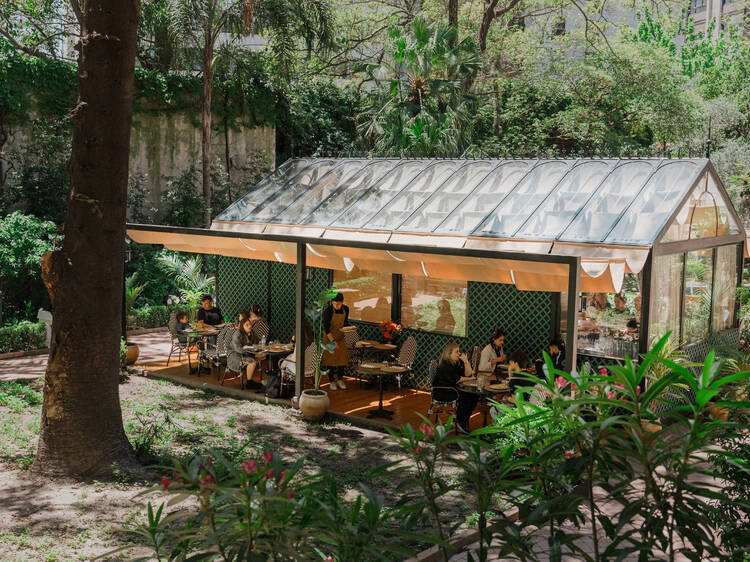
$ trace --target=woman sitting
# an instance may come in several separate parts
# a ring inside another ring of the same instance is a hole
[[[490,338],[488,345],[484,347],[481,353],[478,370],[482,372],[494,372],[499,375],[498,365],[506,360],[506,356],[503,350],[503,346],[505,339],[505,335],[503,330],[498,328],[493,333]]]
[[[509,375],[509,387],[511,394],[515,394],[517,389],[523,387],[530,387],[535,385],[535,383],[527,378],[525,371],[529,366],[529,360],[527,354],[522,351],[514,351],[509,357],[509,365],[508,369]]]
[[[245,366],[243,356],[243,347],[250,344],[251,338],[252,323],[249,319],[245,319],[240,325],[238,330],[234,332],[227,346],[227,370],[239,374],[242,388],[246,387],[255,389],[260,388],[261,385],[251,380],[256,367],[256,363],[254,360]]]
[[[478,395],[461,391],[456,387],[461,377],[470,377],[473,373],[467,357],[465,353],[461,353],[457,343],[447,343],[444,348],[441,355],[432,387],[448,387],[456,389],[458,393],[458,400],[456,416],[456,425],[459,432],[469,433],[469,419],[478,401]],[[432,393],[435,400],[446,402],[453,400],[454,394],[446,388],[434,388]]]
[[[252,326],[251,337],[251,344],[260,344],[263,338],[268,338],[270,331],[269,325],[267,321],[263,316],[262,310],[257,303],[253,304],[249,312],[249,317]]]
[[[295,336],[292,336],[292,341],[295,342],[295,347],[291,354],[284,358],[280,363],[280,368],[291,376],[296,375],[296,354],[297,348],[295,340]],[[305,319],[303,327],[303,348],[306,349],[313,342],[314,338],[313,330],[309,322]]]

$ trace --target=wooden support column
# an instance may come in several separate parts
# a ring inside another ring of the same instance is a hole
[[[576,257],[574,262],[569,265],[569,274],[567,296],[568,301],[567,316],[566,351],[566,360],[565,367],[568,372],[576,371],[577,355],[577,313],[580,285],[580,257]]]
[[[299,397],[304,387],[304,374],[305,357],[304,332],[305,310],[306,278],[306,247],[305,243],[297,242],[296,277],[295,323],[296,363],[295,394]]]
[[[653,253],[651,250],[645,262],[642,270],[641,299],[641,313],[638,319],[640,327],[639,340],[639,354],[644,354],[648,352],[650,335],[649,330],[650,320],[650,316],[653,304],[651,299],[653,282]],[[631,358],[633,360],[639,360],[639,357]]]

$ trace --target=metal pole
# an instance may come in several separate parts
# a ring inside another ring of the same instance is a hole
[[[653,283],[653,251],[650,251],[642,270],[641,303],[641,311],[639,320],[640,326],[639,353],[644,354],[648,352],[650,340],[650,319],[652,307],[652,299],[651,299]]]
[[[567,297],[568,301],[567,318],[566,351],[566,363],[565,368],[569,373],[576,369],[577,359],[577,305],[579,297],[580,279],[580,257],[577,257],[574,263],[570,264],[569,269],[568,290]]]
[[[305,243],[297,242],[296,285],[295,331],[295,350],[296,364],[295,395],[300,396],[304,387],[305,363],[304,317],[306,286],[306,247]]]

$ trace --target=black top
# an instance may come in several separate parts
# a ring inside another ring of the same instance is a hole
[[[259,344],[263,337],[269,338],[270,331],[269,324],[265,318],[261,318],[253,324],[251,331],[250,338],[252,344]]]
[[[565,366],[565,351],[561,349],[558,353],[550,356],[554,368],[560,370],[564,370]]]
[[[218,307],[214,307],[210,310],[206,310],[202,307],[198,309],[196,316],[196,321],[203,321],[204,324],[215,326],[223,323],[224,322],[222,313]]]
[[[349,326],[349,309],[347,305],[342,305],[341,309],[337,311],[334,310],[332,305],[329,304],[327,308],[323,311],[323,323],[324,329],[326,334],[330,332],[331,322],[334,314],[345,314],[344,322],[343,326]]]
[[[433,387],[456,387],[459,379],[465,376],[465,366],[463,360],[459,359],[457,363],[453,363],[449,361],[444,361],[438,365],[435,377],[433,383]]]

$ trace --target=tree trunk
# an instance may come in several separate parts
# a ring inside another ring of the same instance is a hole
[[[499,92],[497,80],[493,81],[493,133],[495,137],[499,136],[499,132],[500,128],[499,123]]]
[[[457,29],[458,29],[458,0],[448,0],[448,19],[449,25]]]
[[[212,195],[210,171],[211,145],[211,138],[212,116],[211,111],[213,80],[213,52],[212,29],[208,24],[205,33],[205,40],[203,52],[203,85],[202,108],[202,182],[204,202],[204,226],[209,229],[211,222],[211,203]]]
[[[53,317],[51,349],[45,378],[41,430],[33,470],[43,474],[91,477],[111,474],[113,466],[136,467],[137,461],[123,430],[119,396],[119,354],[128,163],[139,0],[88,0],[84,3],[78,66],[78,101],[71,113],[73,128],[71,159],[69,165],[71,185],[62,249],[46,253],[42,260],[42,276],[51,298]]]

